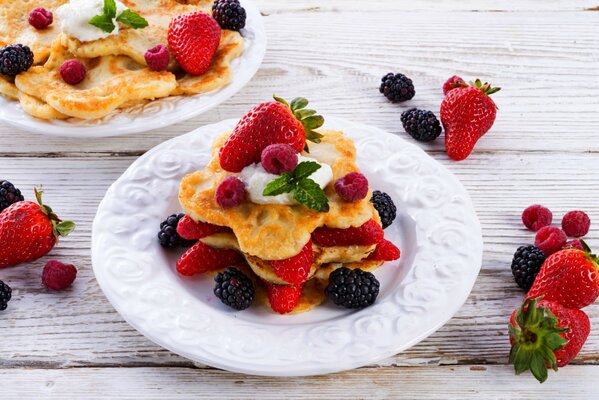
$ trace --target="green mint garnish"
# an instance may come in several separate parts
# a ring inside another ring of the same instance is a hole
[[[115,28],[115,26],[112,18],[104,14],[105,15],[100,15],[94,16],[91,20],[90,18],[89,24],[90,24],[106,32],[111,33]]]
[[[106,32],[111,33],[115,28],[113,21],[116,17],[117,21],[136,29],[144,28],[148,26],[148,22],[142,17],[129,9],[125,10],[117,17],[117,8],[115,0],[104,0],[103,14],[94,16],[88,23]]]
[[[305,161],[298,164],[292,173],[284,173],[280,176],[267,184],[263,191],[263,196],[274,196],[290,192],[295,200],[311,209],[320,212],[328,212],[329,208],[328,199],[325,193],[316,182],[308,177],[321,168],[320,164],[310,161]]]
[[[105,15],[111,18],[115,18],[116,16],[117,9],[116,2],[115,0],[105,0],[104,3],[103,11],[104,15]]]
[[[117,21],[129,26],[134,29],[144,28],[148,26],[148,21],[139,15],[134,12],[130,10],[125,10],[117,17]]]

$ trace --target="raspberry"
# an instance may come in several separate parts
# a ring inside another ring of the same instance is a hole
[[[458,87],[466,85],[465,81],[460,77],[456,75],[454,75],[446,81],[443,85],[443,91],[446,96],[448,92]]]
[[[189,247],[196,242],[191,240],[186,240],[178,234],[178,225],[181,219],[185,217],[183,213],[178,214],[173,214],[166,218],[160,225],[160,230],[157,236],[162,247],[170,248],[177,247]]]
[[[588,232],[590,228],[590,219],[586,213],[582,211],[577,210],[575,211],[571,211],[565,214],[562,220],[562,228],[567,235],[573,237],[581,237],[585,236]]]
[[[535,246],[539,248],[548,256],[558,251],[563,247],[567,240],[566,234],[560,229],[556,227],[546,226],[538,231],[536,235],[535,242]]]
[[[28,70],[32,66],[34,59],[33,53],[28,46],[24,46],[20,44],[10,45],[0,49],[0,74],[13,77]]]
[[[525,226],[530,230],[537,231],[543,227],[551,225],[552,221],[552,212],[547,208],[541,205],[534,204],[528,207],[523,211],[522,216],[522,220]]]
[[[245,191],[245,184],[238,178],[230,176],[224,179],[217,188],[215,196],[217,204],[224,208],[232,208],[242,203],[245,199],[246,194]]]
[[[303,284],[297,285],[279,285],[266,283],[268,297],[272,310],[280,314],[285,314],[291,312],[298,305],[303,289]]]
[[[7,208],[13,204],[24,200],[20,190],[15,187],[11,182],[4,180],[0,180],[0,212]]]
[[[56,260],[52,260],[45,264],[42,274],[42,282],[47,288],[59,291],[68,288],[74,281],[77,274],[77,270],[75,266],[71,264],[65,264]]]
[[[196,222],[187,215],[184,215],[179,221],[176,228],[177,235],[186,240],[197,240],[221,232],[228,231],[227,227],[220,226],[200,221]]]
[[[12,295],[12,291],[10,287],[7,284],[0,280],[0,311],[2,311],[6,309],[9,301],[11,300]]]
[[[29,24],[35,28],[39,30],[44,29],[51,25],[53,21],[53,16],[52,12],[41,7],[39,7],[32,10],[29,15],[28,20]]]
[[[355,202],[365,198],[368,193],[368,180],[363,174],[356,172],[351,172],[336,181],[334,187],[336,192],[344,201],[351,202]]]
[[[399,259],[401,254],[400,249],[391,242],[384,239],[378,243],[375,249],[367,258],[367,260],[388,261],[393,261]]]
[[[248,308],[251,304],[254,298],[255,292],[253,282],[244,274],[235,268],[228,268],[223,272],[218,273],[215,278],[215,286],[213,291],[216,297],[220,299],[222,303],[236,310],[243,310]]]
[[[381,220],[383,229],[385,229],[392,224],[396,217],[397,210],[395,205],[392,199],[387,193],[375,190],[370,200],[373,204],[378,213]]]
[[[298,156],[291,146],[284,144],[273,144],[266,147],[261,154],[261,162],[264,169],[270,173],[279,175],[285,172],[289,173],[294,170],[298,163]]]
[[[340,246],[363,245],[371,245],[376,244],[383,240],[384,232],[380,225],[375,220],[370,220],[359,227],[352,227],[345,229],[322,227],[317,228],[312,234],[312,240],[319,246],[325,247]]]
[[[511,266],[512,273],[518,286],[526,291],[530,290],[539,271],[546,257],[544,252],[536,246],[529,245],[519,247],[514,255]]]
[[[441,125],[434,113],[430,111],[413,108],[402,113],[400,119],[404,128],[408,134],[418,141],[427,142],[434,140],[441,134],[442,130]]]
[[[167,69],[170,59],[170,55],[169,51],[167,47],[161,44],[160,44],[146,51],[144,55],[145,60],[149,68],[154,71],[162,71]]]
[[[200,241],[186,251],[179,259],[176,266],[178,272],[184,276],[191,276],[196,274],[223,268],[235,265],[241,261],[241,254],[235,250],[213,248],[208,246]]]
[[[584,251],[585,249],[582,243],[579,239],[574,239],[576,240],[573,240],[566,242],[562,248],[563,249],[568,249],[572,248],[582,250]]]
[[[292,284],[302,284],[307,280],[313,261],[313,251],[312,242],[310,239],[308,242],[297,255],[287,259],[270,261],[270,265],[277,276],[286,282]]]
[[[379,293],[380,283],[372,273],[357,269],[352,270],[346,267],[342,267],[332,272],[329,277],[329,282],[325,290],[325,294],[334,304],[351,309],[360,309],[372,305],[375,301]]]
[[[59,72],[64,82],[71,85],[76,85],[80,83],[85,79],[86,75],[86,70],[83,64],[79,61],[75,59],[71,59],[66,61],[60,66]]]
[[[240,4],[238,0],[215,0],[212,9],[214,18],[218,22],[222,29],[226,29],[238,31],[245,27],[246,19],[246,11]]]

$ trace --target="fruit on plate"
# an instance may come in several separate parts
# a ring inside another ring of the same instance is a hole
[[[303,248],[300,253],[293,257],[284,260],[270,261],[270,265],[277,276],[285,281],[285,282],[296,285],[304,283],[307,280],[314,258],[312,242],[310,239],[307,244]]]
[[[350,269],[345,267],[341,267],[332,272],[329,277],[329,283],[325,290],[327,297],[336,305],[351,309],[359,309],[367,307],[374,303],[379,293],[380,283],[372,273],[364,271],[360,269]]]
[[[565,214],[562,220],[562,228],[567,235],[573,237],[577,237],[577,238],[585,236],[589,232],[591,222],[589,216],[585,212],[578,210],[574,211],[571,211]]]
[[[266,283],[268,299],[272,309],[279,314],[286,314],[291,312],[298,305],[303,289],[303,284],[295,285],[281,285]]]
[[[317,228],[312,234],[312,240],[318,245],[323,247],[340,246],[365,245],[371,245],[379,243],[384,238],[384,232],[380,225],[374,220],[370,220],[359,227],[352,227],[344,229],[324,227]]]
[[[501,89],[497,87],[493,87],[488,83],[483,83],[478,79],[470,84],[465,84],[448,92],[441,105],[440,114],[445,133],[445,142],[447,155],[454,160],[462,160],[468,157],[477,142],[492,126],[495,120],[497,107],[490,96]]]
[[[255,295],[255,291],[253,283],[248,277],[236,268],[227,268],[226,270],[217,274],[214,279],[215,283],[214,289],[213,291],[216,297],[220,299],[222,303],[236,310],[243,310],[248,308],[251,304]]]
[[[68,236],[75,228],[75,224],[70,221],[64,221],[59,218],[50,207],[42,203],[42,191],[35,189],[35,195],[38,202],[23,201],[13,204],[0,214],[0,247],[2,251],[0,255],[0,268],[8,267],[38,259],[49,252],[55,245],[59,237]]]
[[[552,222],[552,212],[548,208],[538,204],[535,204],[528,207],[523,211],[522,216],[522,221],[525,226],[529,229],[535,232],[542,228],[546,226],[550,226]]]
[[[588,316],[581,310],[568,308],[556,302],[536,299],[525,299],[520,308],[513,312],[510,320],[509,327],[510,342],[512,346],[509,357],[510,363],[514,364],[516,375],[528,370],[542,383],[548,378],[548,367],[556,370],[569,364],[577,355],[586,341],[590,331],[590,324]]]
[[[226,29],[238,31],[245,27],[246,19],[246,12],[238,0],[215,0],[211,10],[214,18],[218,22],[222,29]]]
[[[182,212],[178,214],[172,214],[160,223],[160,229],[157,236],[161,246],[166,248],[183,247],[189,247],[196,242],[192,239],[187,239],[182,237],[178,232],[178,225],[185,216]]]
[[[527,297],[532,298],[543,296],[544,300],[557,302],[566,307],[581,309],[595,302],[599,294],[599,259],[591,252],[584,242],[585,250],[571,249],[560,250],[547,258],[543,264]]]
[[[395,219],[397,214],[397,209],[391,197],[387,193],[376,190],[374,190],[372,196],[370,200],[372,202],[380,217],[383,229],[385,229],[391,225]]]
[[[312,130],[321,127],[325,120],[321,115],[316,115],[316,111],[306,108],[308,100],[301,98],[296,98],[289,103],[281,98],[274,96],[275,101],[262,103],[256,106],[240,119],[233,132],[219,151],[220,164],[223,169],[230,172],[239,172],[248,165],[261,162],[262,151],[271,144],[287,144],[297,153],[302,152],[306,146],[306,140],[318,143],[321,135]]]
[[[192,276],[196,274],[219,269],[235,265],[242,260],[240,253],[235,250],[227,249],[219,249],[208,246],[200,241],[188,249],[179,259],[176,266],[178,272],[184,276]]]
[[[191,217],[184,215],[179,221],[177,225],[176,230],[180,237],[186,240],[197,240],[207,236],[226,231],[228,230],[228,228],[203,222],[198,222],[194,221]]]

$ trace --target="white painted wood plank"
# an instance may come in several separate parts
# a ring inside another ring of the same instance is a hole
[[[35,399],[156,399],[167,400],[196,398],[219,399],[378,399],[487,399],[594,399],[599,395],[596,382],[599,377],[599,368],[587,366],[570,366],[550,375],[550,379],[541,385],[529,375],[515,376],[510,366],[468,366],[400,368],[367,368],[332,375],[302,378],[268,378],[243,375],[214,370],[199,370],[184,368],[80,368],[58,370],[24,369],[0,370],[4,398]]]

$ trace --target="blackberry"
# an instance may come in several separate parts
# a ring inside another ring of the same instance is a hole
[[[0,212],[7,208],[11,205],[17,202],[25,200],[20,190],[16,188],[13,184],[8,181],[4,180],[0,180]]]
[[[413,108],[402,113],[401,118],[402,125],[408,134],[418,141],[425,142],[431,141],[435,139],[440,135],[442,130],[441,125],[434,113],[430,111]]]
[[[12,295],[12,291],[10,287],[2,281],[0,279],[0,311],[6,310],[8,302],[11,300]]]
[[[237,310],[243,310],[248,308],[251,304],[254,298],[255,292],[253,282],[245,275],[236,268],[228,268],[223,272],[218,273],[215,278],[215,283],[214,292],[215,296],[221,300],[223,304]]]
[[[376,190],[373,194],[370,200],[373,204],[378,213],[381,220],[383,229],[384,229],[392,224],[396,217],[396,213],[397,209],[393,201],[390,196],[386,193]]]
[[[519,247],[515,253],[511,266],[512,272],[515,280],[519,287],[528,292],[532,286],[537,275],[546,257],[544,252],[539,248],[533,245]]]
[[[329,282],[325,290],[326,296],[335,304],[346,308],[355,309],[364,308],[373,304],[378,296],[380,286],[379,282],[373,274],[359,269],[351,269],[342,267],[330,273]]]
[[[213,13],[213,17],[218,23],[222,29],[225,29],[237,31],[245,27],[246,19],[246,10],[240,5],[239,0],[216,0],[213,5],[212,9]]]
[[[13,77],[19,74],[19,73],[27,71],[33,64],[34,57],[33,53],[28,46],[24,46],[20,44],[9,45],[0,50],[0,73],[4,75]]]
[[[181,213],[177,214],[172,214],[165,220],[160,224],[160,230],[158,234],[158,238],[161,245],[167,248],[171,248],[179,246],[184,247],[188,247],[195,243],[195,241],[186,240],[180,237],[176,230],[179,220],[186,214]]]
[[[406,101],[412,99],[415,94],[414,86],[412,80],[400,73],[395,74],[389,73],[382,78],[382,82],[380,86],[380,92],[393,103]]]

